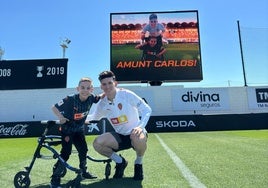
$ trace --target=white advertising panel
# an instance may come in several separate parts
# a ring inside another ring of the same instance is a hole
[[[130,89],[147,102],[152,109],[153,111],[155,108],[154,99],[154,95],[153,91],[149,90],[134,89]]]
[[[226,88],[200,88],[202,89],[194,88],[185,88],[183,89],[172,89],[171,93],[172,97],[172,104],[173,110],[177,111],[190,110],[199,110],[197,111],[203,110],[207,111],[208,110],[227,110],[230,108],[229,101],[228,89]]]
[[[268,87],[254,88],[256,87],[248,87],[247,90],[248,96],[248,100],[249,108],[252,109],[267,109],[268,111]]]

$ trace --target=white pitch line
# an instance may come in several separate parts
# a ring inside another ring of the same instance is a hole
[[[175,164],[178,168],[184,177],[189,183],[191,187],[196,188],[206,188],[206,186],[202,183],[199,180],[188,168],[178,156],[171,150],[157,134],[155,134],[160,143],[166,151]]]

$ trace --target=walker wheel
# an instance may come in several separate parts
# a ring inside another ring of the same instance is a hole
[[[21,171],[17,173],[14,178],[14,184],[15,188],[27,188],[29,187],[31,182],[29,177],[29,173],[24,171]]]

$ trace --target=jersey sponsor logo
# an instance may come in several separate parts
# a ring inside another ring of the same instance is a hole
[[[113,125],[118,125],[123,124],[128,122],[127,116],[125,115],[121,115],[121,116],[113,118],[110,119]]]
[[[85,112],[81,113],[75,113],[74,116],[74,120],[78,120],[82,119],[88,115],[88,112]]]
[[[57,103],[58,105],[59,106],[60,106],[64,103],[63,100],[61,100]]]

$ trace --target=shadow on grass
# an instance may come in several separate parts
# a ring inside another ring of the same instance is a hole
[[[106,187],[113,188],[142,188],[142,181],[136,181],[129,177],[125,177],[127,178],[117,179],[113,179],[105,180],[105,179],[98,181],[91,182],[87,180],[82,181],[81,184],[81,188],[108,188]],[[49,184],[47,183],[43,183],[45,184],[34,185],[36,186],[29,186],[32,188],[49,188]],[[62,187],[66,187],[66,184],[62,184]]]
[[[106,187],[113,188],[142,188],[142,184],[140,183],[143,181],[136,181],[132,179],[134,178],[127,177],[126,178],[118,179],[101,180],[97,182],[90,183],[86,185],[87,184],[82,184],[82,188],[108,188]]]

